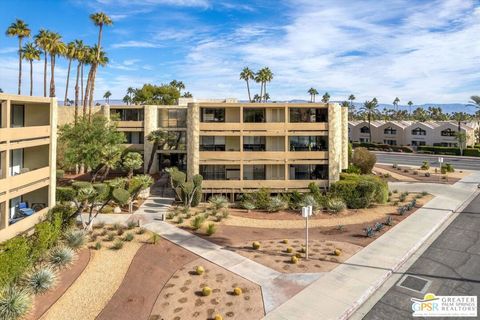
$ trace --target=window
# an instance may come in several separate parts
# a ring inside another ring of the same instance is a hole
[[[321,165],[307,164],[305,165],[298,164],[294,165],[289,165],[289,180],[324,180],[328,179],[328,165]]]
[[[244,165],[243,168],[243,179],[246,180],[265,180],[266,178],[266,166],[264,165]]]
[[[25,115],[24,117],[25,110],[25,106],[23,105],[12,105],[11,108],[11,126],[12,128],[19,127],[24,127],[25,125]]]
[[[328,108],[289,108],[290,119],[290,123],[309,122],[328,122]]]
[[[160,127],[167,128],[185,128],[186,126],[187,109],[172,109],[164,110],[160,109],[158,113],[159,118],[159,122],[158,126]]]
[[[225,108],[201,108],[201,122],[225,122]]]
[[[211,165],[200,165],[199,171],[202,176],[204,180],[240,180],[240,166]]]
[[[397,141],[395,140],[385,139],[384,142],[384,144],[391,145],[391,146],[395,146],[397,145]]]
[[[179,132],[169,132],[165,143],[163,146],[159,146],[159,149],[164,150],[186,150],[186,132],[182,131],[177,131]]]
[[[261,123],[265,122],[265,108],[244,108],[243,111],[243,121],[247,123]]]
[[[423,141],[412,140],[411,143],[412,146],[424,146],[427,144],[425,143],[427,142]]]
[[[370,143],[369,138],[359,138],[359,142],[362,143],[369,143],[369,141]]]
[[[391,127],[388,127],[384,129],[384,134],[393,135],[395,135],[397,132],[397,130]]]
[[[456,131],[449,129],[451,128],[446,128],[448,129],[441,131],[441,136],[449,136],[451,137],[456,135]]]
[[[426,131],[423,129],[419,127],[416,128],[411,131],[412,135],[421,135],[425,136],[426,135]]]
[[[433,143],[433,146],[446,147],[458,147],[458,144],[457,143],[453,143],[444,142],[440,143]]]
[[[328,141],[326,136],[289,136],[289,146],[290,144],[289,151],[326,151],[328,148]]]
[[[243,151],[266,151],[266,137],[262,136],[244,136],[243,139]]]
[[[364,127],[360,128],[360,133],[366,133],[366,134],[370,133],[370,128],[367,126],[362,126]]]
[[[126,142],[128,144],[144,144],[144,133],[143,131],[141,132],[125,132]]]
[[[219,136],[201,136],[200,139],[200,151],[225,151],[226,149],[225,141],[225,137]]]
[[[144,110],[142,109],[114,109],[112,110],[111,111],[111,115],[115,118],[116,116],[119,121],[143,121],[144,119]]]

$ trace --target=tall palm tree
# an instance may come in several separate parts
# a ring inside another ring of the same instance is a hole
[[[314,88],[313,87],[311,88],[307,91],[310,95],[310,100],[311,98],[310,102],[313,103],[315,102],[315,96],[318,95],[318,91]]]
[[[263,85],[265,81],[266,77],[265,72],[265,68],[264,68],[262,69],[261,69],[255,73],[255,81],[260,84],[260,93],[259,97],[260,97],[259,101],[261,102],[263,98],[264,90],[263,92],[264,87]]]
[[[254,80],[255,76],[254,72],[250,69],[248,67],[244,67],[241,73],[240,74],[240,80],[242,80],[246,81],[248,96],[249,102],[252,102],[250,89],[249,84],[249,80]]]
[[[122,100],[126,105],[129,105],[131,102],[131,98],[127,93],[127,96],[126,94]]]
[[[265,67],[264,70],[265,79],[264,82],[264,101],[266,102],[269,98],[270,100],[270,96],[268,94],[268,99],[267,98],[267,83],[270,83],[273,79],[273,72],[269,69],[271,68]]]
[[[353,108],[353,102],[356,98],[354,94],[350,94],[349,98],[348,99],[350,102],[350,107]]]
[[[370,101],[365,101],[364,105],[361,108],[362,111],[367,114],[369,126],[369,135],[370,141],[368,142],[372,142],[372,136],[371,123],[372,117],[376,115],[378,111],[377,112],[378,104],[376,98],[375,98]]]
[[[398,111],[398,105],[400,101],[401,100],[397,97],[396,97],[393,102],[393,106],[396,108],[394,109]]]
[[[408,103],[407,103],[409,107],[410,115],[412,113],[411,108],[412,110],[413,102],[412,101],[408,101]]]
[[[84,57],[86,52],[85,48],[86,48],[82,40],[75,40],[75,55],[74,59],[78,60],[77,61],[76,81],[75,88],[75,99],[74,104],[75,108],[75,112],[74,121],[76,125],[78,117],[79,109],[78,111],[79,103],[79,80],[81,68],[83,64]]]
[[[23,47],[22,52],[23,58],[28,61],[29,61],[30,67],[30,96],[34,95],[33,94],[33,61],[36,60],[40,60],[40,56],[41,52],[36,47],[33,43],[28,43]]]
[[[50,84],[50,97],[56,97],[55,90],[55,73],[54,75],[56,60],[57,56],[65,54],[66,50],[66,46],[61,40],[62,38],[60,34],[54,32],[50,32],[48,39],[47,50],[50,56],[51,75]]]
[[[92,79],[90,83],[91,86],[90,91],[90,107],[93,107],[94,85],[98,63],[100,63],[101,45],[103,26],[109,26],[113,24],[113,22],[109,16],[102,12],[98,12],[90,15],[90,18],[93,22],[95,26],[99,27],[98,39],[97,44],[96,58],[94,64],[92,76]]]
[[[477,115],[479,111],[480,113],[480,96],[475,95],[470,97],[471,100],[469,104],[470,105],[474,106],[477,110]],[[479,121],[478,118],[477,121]]]
[[[47,95],[47,74],[48,54],[47,49],[49,41],[49,37],[50,33],[48,30],[43,29],[42,28],[36,36],[35,34],[35,42],[36,46],[42,50],[43,50],[44,58],[44,97],[48,96]]]
[[[65,94],[64,101],[64,105],[68,105],[68,94],[69,82],[71,66],[72,60],[76,58],[76,44],[75,42],[71,42],[66,45],[66,49],[64,53],[65,58],[67,58],[69,62],[68,65],[67,76]]]
[[[109,103],[109,99],[112,94],[110,91],[109,91],[105,92],[105,93],[103,97],[104,98],[106,103]]]
[[[89,108],[89,119],[91,119],[92,110],[93,106],[93,94],[95,86],[95,76],[96,69],[99,65],[103,67],[109,62],[109,60],[104,51],[99,51],[96,45],[90,50],[90,55],[89,55],[92,60],[91,67],[89,73],[89,77],[87,81],[87,89],[90,88],[89,93],[89,101],[90,99]],[[85,99],[87,99],[87,94],[85,94]],[[98,59],[97,61],[97,57],[99,57]]]
[[[324,92],[326,93],[322,96],[322,102],[324,103],[328,103],[330,99],[330,96],[328,92]]]
[[[26,37],[30,37],[31,31],[26,23],[22,20],[16,18],[16,21],[9,26],[6,31],[6,35],[10,37],[18,37],[18,51],[19,59],[18,90],[18,94],[21,95],[21,89],[22,67],[22,40]]]

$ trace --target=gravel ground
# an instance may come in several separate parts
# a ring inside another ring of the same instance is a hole
[[[103,248],[97,251],[93,250],[90,262],[83,272],[67,291],[44,315],[41,319],[50,320],[63,320],[67,319],[84,320],[93,320],[99,314],[114,294],[120,285],[127,271],[134,256],[142,244],[138,241],[140,236],[136,236],[136,240],[129,242],[125,242],[123,248],[117,251],[108,248],[113,242],[102,242]],[[145,234],[141,236],[144,239],[149,236]]]

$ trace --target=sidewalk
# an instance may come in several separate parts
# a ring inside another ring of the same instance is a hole
[[[427,191],[437,196],[416,212],[342,264],[316,281],[279,307],[268,314],[264,319],[297,319],[300,314],[303,319],[346,319],[364,302],[436,231],[464,202],[468,201],[477,189],[477,184],[480,180],[480,173],[476,172],[451,186],[422,183],[393,183],[389,186],[400,191]]]

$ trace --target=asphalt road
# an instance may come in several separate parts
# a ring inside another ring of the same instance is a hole
[[[448,163],[452,164],[455,168],[469,170],[480,170],[480,158],[465,157],[455,156],[445,156],[422,154],[394,153],[395,152],[374,152],[377,156],[377,162],[382,163],[394,164],[393,163],[408,165],[422,165],[423,161],[429,161],[431,165],[438,166],[438,158],[443,156],[444,163]]]
[[[421,277],[432,282],[425,288],[426,292],[443,296],[447,295],[466,296],[477,295],[480,299],[480,194],[462,211],[408,270],[405,274]],[[402,276],[398,282],[380,299],[363,319],[369,320],[390,319],[388,320],[412,319],[412,303],[410,299],[413,297],[422,299],[424,294],[397,286],[404,281]]]

